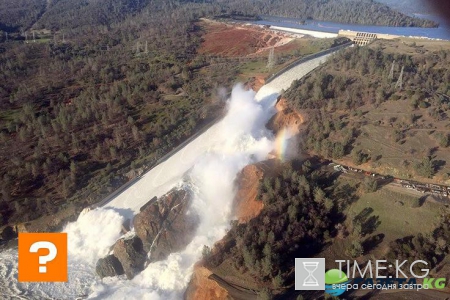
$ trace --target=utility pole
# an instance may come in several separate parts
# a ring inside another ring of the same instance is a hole
[[[63,34],[63,43],[65,43],[65,34]]]
[[[393,80],[394,76],[395,63],[395,59],[394,62],[392,64],[391,69],[389,75],[389,80]]]
[[[35,36],[35,32],[33,30],[33,40],[34,44],[36,41]]]
[[[395,86],[396,90],[398,88],[402,89],[403,85],[403,78],[404,70],[404,66],[402,66],[401,72],[398,80]]]
[[[269,70],[273,68],[275,64],[274,49],[274,48],[273,46],[270,50],[268,58],[267,69],[269,69]]]
[[[148,54],[148,41],[146,41],[145,44],[145,54]]]
[[[140,45],[139,40],[136,45],[136,54],[139,55],[140,51]]]

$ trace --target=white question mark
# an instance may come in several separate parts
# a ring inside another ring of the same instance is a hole
[[[47,241],[42,241],[40,242],[36,242],[31,245],[29,251],[32,253],[37,253],[39,249],[47,249],[49,250],[49,254],[44,256],[39,256],[39,264],[45,266],[40,266],[39,269],[39,273],[46,273],[47,269],[45,265],[48,262],[52,261],[57,255],[57,250],[56,246],[52,243]]]

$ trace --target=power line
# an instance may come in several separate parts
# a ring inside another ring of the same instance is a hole
[[[139,40],[136,44],[136,54],[139,55],[140,51],[140,45]]]
[[[274,48],[273,46],[270,50],[268,58],[267,69],[269,69],[269,70],[273,68],[275,64]]]
[[[392,64],[391,69],[389,75],[389,80],[392,80],[394,77],[395,61],[395,59]]]
[[[403,78],[404,70],[404,66],[402,66],[401,72],[398,80],[395,86],[396,90],[398,88],[402,89],[403,85]]]

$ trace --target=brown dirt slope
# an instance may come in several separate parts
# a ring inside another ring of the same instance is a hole
[[[225,56],[229,57],[246,56],[259,53],[273,46],[277,47],[285,45],[294,39],[287,34],[278,33],[255,26],[242,26],[227,24],[208,20],[204,20],[200,23],[206,33],[203,37],[204,42],[199,50],[199,53],[204,54]]]
[[[246,166],[240,173],[236,180],[236,185],[238,189],[234,202],[234,214],[240,223],[246,222],[255,217],[260,213],[264,206],[262,201],[258,201],[257,197],[259,182],[266,174],[272,174],[280,169],[278,160],[272,159],[255,164]],[[213,272],[204,267],[199,263],[194,268],[193,275],[184,295],[184,299],[188,300],[230,299],[250,299],[249,296],[254,296],[253,294],[229,284],[225,279],[219,279]],[[213,252],[217,248],[213,248]],[[216,242],[221,243],[222,241]]]
[[[262,178],[264,174],[263,170],[255,165],[249,165],[244,168],[239,175],[237,181],[238,191],[235,198],[235,214],[239,222],[244,223],[257,216],[264,207],[263,202],[256,199],[257,198],[259,182]]]
[[[185,300],[206,300],[227,299],[231,299],[228,293],[228,291],[221,287],[216,281],[209,278],[209,276],[213,273],[206,268],[199,265],[194,267],[193,274],[189,285],[185,293]]]
[[[246,88],[251,89],[255,90],[253,91],[258,91],[265,83],[265,79],[266,75],[262,73],[255,73],[246,83]]]
[[[263,202],[257,199],[259,183],[264,176],[271,175],[279,171],[279,161],[275,159],[271,159],[259,163],[246,166],[237,177],[236,184],[238,190],[234,202],[234,213],[239,223],[243,223],[247,222],[251,219],[259,215],[264,206]]]
[[[277,112],[269,121],[266,127],[271,130],[275,133],[277,133],[284,128],[288,128],[293,134],[298,134],[300,130],[300,125],[304,123],[304,119],[302,115],[296,111],[290,108],[286,104],[286,99],[282,98],[277,102],[276,106]]]

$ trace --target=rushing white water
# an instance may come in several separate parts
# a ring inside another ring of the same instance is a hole
[[[228,104],[228,112],[225,118],[187,145],[180,151],[144,175],[140,180],[102,208],[90,211],[80,216],[77,221],[68,225],[64,231],[68,233],[69,245],[69,281],[65,283],[17,283],[17,250],[10,250],[0,254],[0,299],[73,299],[79,296],[87,296],[92,299],[180,299],[189,281],[194,263],[199,259],[204,245],[211,245],[222,238],[228,228],[231,217],[231,204],[235,194],[233,183],[238,172],[246,165],[265,159],[274,147],[274,137],[264,126],[274,113],[273,105],[280,91],[287,88],[293,80],[304,76],[322,63],[327,57],[320,57],[293,68],[269,84],[262,87],[256,95],[253,91],[245,91],[241,85],[235,86]],[[132,216],[144,204],[154,196],[161,196],[175,186],[188,186],[194,193],[193,207],[200,217],[200,224],[193,241],[181,252],[171,254],[166,260],[149,264],[146,269],[132,280],[127,280],[123,277],[99,279],[95,274],[95,262],[108,253],[110,247],[120,236],[120,227],[124,219]]]

